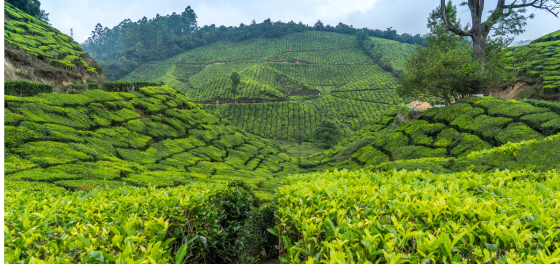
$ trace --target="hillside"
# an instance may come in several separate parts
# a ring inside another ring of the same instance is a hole
[[[244,130],[263,137],[293,140],[298,137],[301,129],[308,141],[315,125],[324,118],[331,118],[340,124],[345,136],[367,125],[389,107],[404,101],[396,96],[397,81],[390,73],[382,69],[371,59],[357,42],[355,36],[326,32],[309,31],[276,38],[261,38],[237,42],[221,41],[188,51],[162,61],[145,64],[122,80],[163,81],[178,89],[183,91],[195,101],[204,104],[205,108],[222,117],[226,118]],[[399,44],[399,48],[391,54],[395,65],[400,65],[406,53],[400,51],[402,45],[412,45],[378,39],[380,48],[387,52],[392,50],[389,46]],[[232,104],[234,98],[229,89],[231,82],[228,75],[235,70],[242,76],[236,105]]]
[[[101,66],[83,50],[79,44],[58,30],[12,6],[12,5],[4,1],[4,76],[5,80],[27,80],[50,84],[57,88],[63,85],[72,84],[99,83],[105,80],[102,74]]]
[[[35,97],[23,97],[5,96],[5,180],[42,182],[75,190],[83,184],[109,185],[158,186],[162,187],[189,184],[194,181],[215,182],[243,179],[259,190],[271,192],[280,183],[277,177],[298,171],[298,164],[267,141],[226,124],[215,116],[202,109],[185,95],[167,86],[140,88],[139,92],[107,92],[99,90],[92,90],[77,94],[41,94]]]
[[[511,68],[517,72],[520,80],[533,84],[536,83],[539,89],[537,92],[543,93],[540,97],[549,98],[549,97],[558,99],[557,97],[551,96],[560,92],[560,30],[553,32],[531,42],[530,44],[517,47],[511,47],[506,50],[508,58],[512,61]]]
[[[404,123],[412,110],[405,108],[393,108],[371,125],[362,129],[329,150],[301,159],[302,166],[310,168],[317,166],[319,170],[331,167],[354,169],[386,162],[393,164],[410,164],[408,165],[397,165],[411,170],[420,169],[440,172],[461,171],[469,169],[480,171],[499,169],[518,169],[523,168],[541,170],[557,168],[560,160],[560,137],[554,134],[560,133],[560,104],[533,100],[524,102],[491,97],[471,97],[460,101],[448,107],[428,109],[415,119]],[[513,148],[517,151],[517,155],[493,157],[494,150],[500,152]],[[433,164],[429,161],[413,161],[422,158],[435,158]],[[532,143],[515,144],[526,141]],[[543,137],[555,135],[544,140]],[[540,148],[539,154],[534,152]],[[477,152],[483,155],[471,154]]]

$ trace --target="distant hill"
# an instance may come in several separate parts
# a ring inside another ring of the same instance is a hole
[[[300,160],[303,167],[322,169],[331,167],[351,169],[377,165],[386,162],[390,162],[387,168],[398,168],[430,170],[434,172],[447,172],[469,170],[485,171],[496,169],[525,169],[545,170],[559,167],[560,155],[560,103],[552,103],[535,100],[519,101],[490,97],[471,97],[446,107],[429,109],[413,120],[406,122],[411,109],[394,107],[370,126],[365,127],[344,140],[338,145],[328,150]],[[551,135],[556,135],[546,141],[542,139]],[[528,140],[532,143],[515,145]],[[482,153],[476,155],[471,152]]]
[[[280,184],[278,177],[299,171],[297,161],[280,152],[274,144],[224,123],[217,117],[203,109],[183,94],[167,86],[141,88],[135,92],[107,92],[100,90],[92,90],[77,94],[44,93],[34,97],[23,97],[5,96],[5,149],[4,172],[6,181],[22,181],[43,182],[75,190],[83,184],[110,185],[158,186],[164,187],[188,184],[193,181],[219,182],[240,179],[247,182],[260,191],[270,191]]]
[[[4,1],[4,51],[5,57],[4,66],[4,80],[27,80],[55,85],[55,89],[66,84],[98,83],[105,80],[102,74],[102,68],[88,53],[83,51],[79,44],[66,35],[42,21],[25,13]]]
[[[339,123],[345,136],[367,125],[390,107],[405,101],[396,95],[397,81],[395,77],[372,60],[357,41],[356,36],[329,32],[309,31],[276,38],[261,38],[235,42],[221,41],[188,51],[168,59],[143,65],[133,72],[126,76],[121,80],[163,81],[184,92],[197,102],[204,104],[205,108],[224,118],[248,132],[269,138],[295,140],[302,132],[306,140],[311,140],[311,133],[318,122],[325,118],[330,118]],[[396,69],[400,67],[414,46],[384,39],[371,38],[376,44],[375,49],[383,52]],[[233,97],[229,90],[231,83],[229,76],[234,70],[241,74],[240,93],[237,99],[238,105],[233,104]]]

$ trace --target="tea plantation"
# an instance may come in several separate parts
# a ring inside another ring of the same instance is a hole
[[[523,168],[543,171],[560,167],[560,139],[557,135],[560,131],[560,104],[534,100],[519,101],[490,97],[469,97],[447,107],[429,109],[416,118],[403,124],[402,119],[407,117],[411,109],[394,107],[368,126],[356,132],[333,148],[306,158],[301,158],[300,165],[304,167],[322,169],[333,167],[351,169],[388,162],[383,168],[408,169],[420,168],[436,172],[444,172],[469,170],[484,171],[499,169],[519,169]],[[492,153],[488,150],[505,145],[514,148],[508,155],[473,156],[470,152]],[[433,158],[434,161],[409,161],[421,158]],[[544,140],[543,138],[551,135],[555,135]]]
[[[513,48],[508,48],[507,54],[512,62],[511,68],[516,70],[518,74],[525,75],[531,78],[536,78],[542,80],[542,91],[546,94],[554,94],[560,92],[560,30],[546,35],[531,42],[530,44]]]
[[[69,82],[85,82],[81,79],[86,79],[90,82],[99,82],[105,78],[100,75],[102,70],[100,66],[82,49],[80,45],[69,36],[65,35],[55,28],[40,20],[27,14],[4,1],[4,27],[5,55],[10,61],[16,69],[27,69],[23,71],[16,72],[24,79],[53,79],[58,84],[62,84],[62,80]]]
[[[555,256],[555,203],[541,202],[556,197],[557,170],[560,164],[559,104],[534,100],[516,101],[490,97],[465,99],[447,107],[430,109],[411,121],[409,107],[393,107],[333,148],[307,158],[290,157],[266,140],[243,131],[206,111],[181,92],[165,85],[144,87],[138,91],[116,92],[92,90],[77,94],[43,94],[33,97],[5,96],[5,258],[9,263],[24,262],[86,263],[171,262],[199,263],[250,262],[280,257],[284,263],[332,261],[336,259],[351,262],[430,259],[434,261],[465,259],[509,259],[520,261],[551,258]],[[311,169],[327,171],[298,175]]]
[[[406,101],[396,95],[395,90],[398,86],[396,78],[373,62],[357,41],[355,36],[326,32],[309,31],[271,39],[264,38],[235,42],[218,42],[188,51],[168,59],[144,65],[122,79],[127,80],[162,81],[184,92],[196,102],[203,104],[206,109],[251,133],[267,138],[295,140],[302,130],[306,141],[310,140],[310,135],[318,122],[326,118],[332,119],[340,125],[345,136],[367,125],[389,107]],[[398,67],[414,47],[409,44],[399,44],[393,48],[393,42],[372,38],[376,43],[376,50],[385,53],[394,60],[393,64]],[[234,96],[230,91],[231,83],[229,75],[236,70],[242,78],[238,88],[237,105],[233,104]],[[305,120],[293,121],[293,117],[305,116]]]
[[[167,86],[140,88],[140,92],[107,92],[100,90],[92,90],[77,94],[41,94],[35,97],[21,97],[5,96],[5,175],[7,181],[32,181],[74,189],[79,188],[82,184],[118,186],[122,185],[167,187],[188,184],[194,181],[210,182],[242,179],[261,191],[270,192],[279,185],[278,177],[300,170],[294,160],[279,151],[275,145],[222,122],[219,118],[205,111],[183,94]]]
[[[534,100],[509,100],[492,97],[469,97],[442,108],[432,108],[419,113],[400,105],[411,100],[397,97],[397,75],[413,46],[372,37],[367,47],[358,43],[355,36],[327,32],[309,31],[275,38],[261,38],[235,42],[215,42],[139,68],[122,81],[71,85],[60,93],[53,93],[50,84],[25,82],[34,92],[26,94],[13,83],[6,85],[11,94],[27,96],[4,95],[4,263],[176,263],[277,263],[458,263],[558,263],[560,259],[560,173],[560,103]],[[32,58],[33,67],[70,72],[85,72],[90,77],[104,79],[94,60],[66,35],[5,3],[5,54]],[[534,79],[542,78],[544,92],[558,93],[558,32],[554,32],[526,46],[508,49],[512,67]],[[307,157],[290,157],[271,139],[310,140],[315,125],[328,118],[341,128],[343,140],[331,148]],[[233,71],[240,73],[239,96],[233,97],[230,76]]]

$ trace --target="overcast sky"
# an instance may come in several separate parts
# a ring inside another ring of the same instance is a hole
[[[426,19],[430,11],[438,5],[439,1],[435,0],[283,0],[270,1],[256,0],[237,0],[233,1],[219,0],[197,0],[183,1],[161,0],[41,0],[41,8],[50,14],[49,18],[52,25],[70,36],[70,28],[74,28],[74,39],[81,43],[89,37],[96,24],[100,23],[105,27],[112,28],[125,19],[136,21],[145,16],[149,19],[159,14],[163,16],[174,12],[181,13],[189,4],[197,15],[200,26],[213,24],[231,26],[237,26],[241,23],[249,24],[253,18],[259,23],[270,17],[273,21],[281,21],[286,22],[291,20],[308,24],[314,24],[318,19],[327,24],[335,25],[341,22],[351,25],[357,28],[384,29],[392,26],[398,33],[421,34],[427,33],[426,24]],[[535,11],[536,18],[529,21],[525,33],[516,37],[516,41],[523,40],[531,40],[556,30],[560,29],[560,19],[541,11]],[[467,7],[458,7],[462,23],[470,22],[470,16]],[[486,1],[487,8],[495,5],[497,0]],[[457,5],[462,1],[456,0],[452,2]]]

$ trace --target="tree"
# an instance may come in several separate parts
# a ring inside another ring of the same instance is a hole
[[[236,99],[239,92],[238,87],[238,86],[240,82],[240,75],[235,71],[231,74],[230,78],[232,82],[231,90],[230,90],[234,97],[234,103],[236,106]]]
[[[484,22],[482,17],[484,10],[484,0],[468,0],[468,2],[464,2],[460,5],[467,5],[471,14],[471,27],[463,29],[452,21],[448,15],[445,0],[441,0],[440,8],[443,22],[450,31],[459,36],[471,36],[473,43],[474,58],[484,65],[486,54],[486,49],[487,41],[490,31],[494,30],[494,36],[504,36],[508,34],[519,34],[524,32],[523,28],[526,24],[526,20],[534,18],[534,14],[524,15],[528,8],[533,8],[546,11],[558,17],[557,11],[560,7],[560,0],[515,0],[510,4],[506,4],[506,0],[498,0],[495,9],[490,11],[490,15]],[[480,94],[483,94],[483,87],[478,87],[472,92]],[[480,70],[484,70],[483,66]]]
[[[323,24],[319,19],[315,24],[314,26],[315,30],[321,31],[324,29],[324,25]]]
[[[135,53],[136,57],[137,55],[140,61],[141,61],[143,56],[145,55],[145,51],[146,51],[143,44],[141,43],[143,42],[138,42],[136,46]]]
[[[40,8],[41,3],[37,0],[7,0],[8,3],[12,5],[26,13],[32,16],[45,22],[49,22],[48,16],[48,15],[50,15]]]
[[[340,129],[335,122],[329,119],[324,119],[318,124],[313,132],[313,136],[316,141],[320,143],[325,147],[329,148],[337,144],[340,134]]]
[[[451,105],[451,100],[467,95],[474,89],[483,85],[484,76],[481,70],[481,63],[473,58],[472,52],[468,47],[449,49],[436,45],[430,45],[426,48],[417,45],[415,53],[409,57],[405,63],[403,72],[399,81],[402,87],[397,90],[398,94],[402,97],[435,97],[443,99],[447,105]]]

